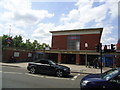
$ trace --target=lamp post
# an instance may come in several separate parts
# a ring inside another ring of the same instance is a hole
[[[85,64],[87,68],[87,53],[88,43],[85,43],[86,54],[85,57]]]
[[[98,44],[100,45],[100,58],[101,56],[100,60],[101,64],[100,63],[101,75],[102,73],[102,43]]]

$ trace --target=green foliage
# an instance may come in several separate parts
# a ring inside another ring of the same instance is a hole
[[[6,41],[6,39],[10,36],[6,35],[3,35],[2,38],[2,43],[3,47],[6,47],[8,45]]]
[[[22,41],[23,43],[22,36],[19,35],[19,36],[16,35],[13,39],[13,41],[12,46],[15,47],[21,47]]]
[[[8,42],[7,44],[6,39],[10,36],[6,35],[4,35],[0,38],[2,38],[2,46],[5,47],[10,47],[17,48],[26,49],[33,50],[44,49],[44,47],[50,47],[48,44],[44,43],[41,44],[37,42],[39,41],[35,40],[32,42],[30,42],[30,39],[26,39],[26,42],[23,42],[23,39],[21,35],[17,36],[17,34],[15,37],[11,37],[12,39],[12,43],[8,45]]]

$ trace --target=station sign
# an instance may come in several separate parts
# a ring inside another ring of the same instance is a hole
[[[6,37],[6,42],[9,44],[13,43],[12,42],[12,38],[8,37],[7,39]]]

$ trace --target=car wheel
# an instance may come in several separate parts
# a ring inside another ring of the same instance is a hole
[[[30,73],[35,74],[36,72],[36,71],[35,67],[31,67],[30,72]]]
[[[62,77],[63,76],[63,72],[61,70],[57,70],[56,74],[57,74],[58,77]]]

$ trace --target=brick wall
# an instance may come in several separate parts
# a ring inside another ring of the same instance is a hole
[[[91,50],[95,50],[95,46],[99,43],[100,43],[100,34],[83,34],[85,35],[80,35],[80,48],[81,50],[85,50],[85,42],[89,43],[88,44],[88,48],[86,49]]]
[[[23,50],[17,50],[10,48],[4,48],[2,52],[2,61],[5,62],[10,60],[13,55],[14,59],[16,59],[16,61],[19,61],[17,62],[22,61],[29,61],[30,60],[31,61],[33,57],[34,52],[33,51]],[[14,57],[14,52],[19,52],[19,57]],[[28,53],[32,53],[32,57],[28,57]]]
[[[116,43],[117,50],[120,50],[120,43],[118,43],[117,45]]]
[[[52,49],[58,49],[59,51],[59,49],[63,50],[67,49],[67,35],[60,35],[58,36],[52,36]]]
[[[116,65],[114,66],[120,67],[120,55],[117,55],[115,58],[114,64]]]
[[[80,35],[80,50],[85,50],[85,45],[84,45],[86,41],[88,44],[88,50],[95,50],[95,46],[99,43],[100,43],[100,34],[83,34],[85,35]],[[52,49],[56,49],[61,50],[59,49],[63,50],[66,50],[67,48],[67,39],[68,35],[60,35],[58,36],[52,36]]]

